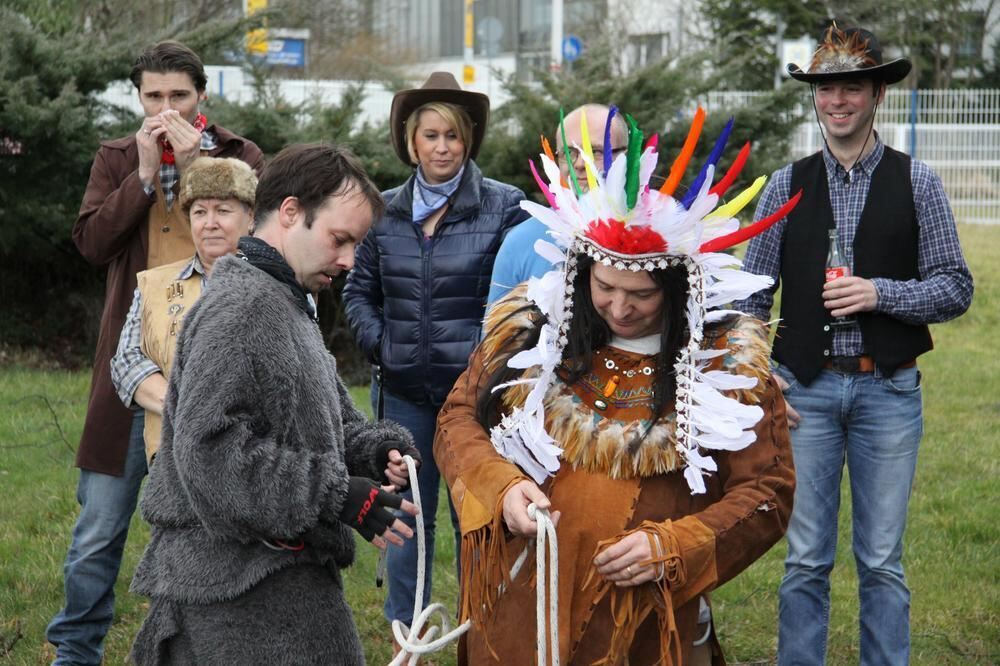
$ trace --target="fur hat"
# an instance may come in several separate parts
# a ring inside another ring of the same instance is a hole
[[[397,92],[393,98],[390,113],[390,130],[392,143],[396,153],[405,164],[415,166],[408,151],[406,140],[406,122],[414,110],[426,104],[434,102],[441,102],[455,105],[464,109],[472,120],[472,138],[469,150],[469,160],[476,157],[484,139],[490,113],[490,101],[487,95],[476,92],[462,90],[454,76],[447,72],[433,72],[421,88],[410,89]]]
[[[906,77],[911,68],[911,62],[905,58],[899,58],[883,64],[882,52],[877,38],[870,31],[857,27],[840,30],[834,21],[827,30],[812,59],[808,71],[803,71],[793,62],[786,66],[789,75],[797,80],[810,83],[857,78],[871,78],[890,84],[896,83]]]
[[[196,199],[226,199],[233,198],[253,209],[257,178],[248,164],[235,158],[198,157],[183,173],[180,182],[179,202],[185,215],[189,213],[191,207]]]

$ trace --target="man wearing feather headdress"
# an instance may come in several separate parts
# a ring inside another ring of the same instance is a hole
[[[888,665],[909,663],[909,594],[901,566],[902,539],[922,428],[922,402],[917,357],[933,347],[927,325],[960,316],[971,304],[973,282],[959,244],[955,222],[940,180],[925,164],[885,145],[872,126],[887,86],[903,79],[912,67],[905,57],[884,63],[876,36],[861,28],[840,29],[834,24],[828,29],[807,71],[788,64],[790,76],[811,85],[816,116],[826,138],[823,150],[777,171],[761,198],[756,215],[768,217],[790,192],[801,188],[806,194],[795,211],[751,242],[746,257],[747,271],[774,277],[774,285],[736,306],[767,322],[776,288],[782,283],[781,313],[773,353],[775,376],[786,396],[798,482],[789,531],[785,575],[780,588],[778,664],[824,664],[830,603],[829,575],[834,565],[842,470],[846,459],[852,492],[853,544],[860,588],[860,664]],[[831,236],[835,238],[850,270],[842,278],[825,273]]]
[[[708,593],[743,570],[782,537],[790,511],[794,482],[783,400],[768,367],[769,346],[766,328],[758,320],[717,309],[768,285],[771,280],[739,271],[739,260],[720,251],[788,213],[797,198],[747,233],[733,217],[763,185],[763,178],[723,207],[717,204],[745,162],[748,144],[723,178],[713,179],[732,121],[684,197],[673,198],[705,119],[699,108],[685,147],[661,189],[649,186],[657,162],[656,135],[647,140],[627,115],[626,151],[616,157],[610,140],[595,152],[583,115],[580,141],[562,142],[566,164],[583,163],[583,172],[568,171],[565,185],[551,153],[541,156],[548,185],[531,165],[550,207],[521,203],[551,233],[533,245],[555,268],[515,289],[489,310],[483,340],[441,410],[434,450],[459,515],[462,538],[461,616],[472,623],[460,646],[460,662],[475,664],[532,664],[536,645],[522,636],[535,611],[536,578],[510,574],[513,563],[538,530],[528,505],[551,512],[558,540],[558,644],[551,648],[563,664],[724,664],[711,621]]]

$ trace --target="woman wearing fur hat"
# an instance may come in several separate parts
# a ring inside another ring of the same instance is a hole
[[[528,216],[518,207],[524,192],[483,176],[474,160],[482,145],[489,118],[489,97],[461,89],[452,74],[434,72],[421,88],[401,91],[393,97],[390,118],[392,144],[401,161],[416,169],[403,185],[383,193],[387,209],[358,250],[355,263],[343,293],[348,319],[360,347],[376,367],[381,380],[373,386],[373,402],[379,415],[408,427],[424,459],[418,472],[428,548],[424,604],[429,597],[439,476],[431,451],[438,410],[479,339],[494,258],[505,233]],[[413,540],[388,554],[389,593],[385,608],[387,619],[411,623],[416,583],[417,543]]]
[[[168,378],[183,320],[191,306],[197,300],[217,258],[236,252],[239,238],[247,234],[251,223],[257,179],[250,167],[238,159],[202,157],[195,160],[182,176],[179,197],[182,212],[189,218],[196,254],[191,257],[137,274],[137,288],[112,361],[112,379],[120,398],[127,407],[145,410],[144,438],[147,462],[151,462],[159,446],[162,414]]]
[[[739,260],[720,251],[745,238],[734,215],[754,195],[752,190],[717,208],[737,168],[713,186],[714,169],[729,127],[685,197],[672,197],[688,158],[681,156],[661,189],[648,185],[657,160],[655,136],[648,143],[628,116],[629,151],[614,160],[608,140],[604,155],[594,154],[587,137],[607,128],[590,128],[578,149],[587,164],[587,189],[571,171],[569,186],[563,186],[551,153],[542,159],[550,184],[535,176],[551,207],[521,204],[547,227],[553,243],[538,242],[534,248],[557,268],[517,288],[489,309],[484,338],[442,409],[434,449],[458,513],[462,536],[461,619],[472,623],[459,651],[463,664],[532,664],[537,646],[523,634],[536,612],[536,592],[550,574],[511,573],[519,556],[540,542],[536,509],[550,512],[558,544],[557,609],[549,613],[558,625],[558,644],[547,648],[566,664],[724,664],[711,621],[708,593],[741,572],[782,537],[791,509],[794,479],[783,397],[770,377],[768,332],[761,322],[717,308],[768,283],[766,279],[739,270]]]

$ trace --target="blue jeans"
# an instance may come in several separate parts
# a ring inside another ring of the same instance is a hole
[[[423,609],[427,607],[431,595],[437,509],[438,505],[440,473],[434,461],[432,449],[439,407],[416,404],[384,391],[382,395],[384,418],[400,424],[410,431],[422,458],[418,471],[418,480],[422,505],[426,540],[425,583],[423,594]],[[408,625],[412,623],[417,577],[417,535],[406,541],[402,547],[388,546],[387,566],[388,592],[384,607],[384,615],[389,621],[398,619]],[[456,559],[458,558],[460,539],[457,516],[451,506],[451,515],[456,541]],[[373,383],[372,392],[373,411],[378,414],[378,388]],[[408,515],[400,514],[401,519],[416,531],[416,519]],[[412,491],[408,490],[402,496],[412,501]]]
[[[124,474],[118,477],[81,469],[77,492],[77,500],[81,507],[64,565],[65,605],[47,627],[46,638],[56,647],[57,655],[54,664],[100,664],[103,656],[105,636],[112,624],[114,603],[114,587],[119,571],[131,518],[135,510],[141,484],[147,472],[143,437],[144,411],[138,410],[133,417]]]
[[[860,618],[860,664],[886,666],[908,663],[910,592],[905,582],[901,560],[907,509],[923,429],[920,376],[916,367],[898,370],[890,379],[875,373],[844,374],[824,369],[808,387],[798,383],[786,367],[775,370],[790,384],[785,399],[802,416],[798,427],[790,431],[797,479],[793,511],[787,533],[788,553],[779,594],[779,666],[824,664],[830,607],[830,574],[835,561],[842,472],[846,458],[851,490],[853,547],[859,582]]]

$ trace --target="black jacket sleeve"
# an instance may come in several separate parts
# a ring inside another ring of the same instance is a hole
[[[379,349],[384,327],[384,322],[382,310],[383,296],[379,263],[380,259],[374,226],[357,249],[354,266],[348,275],[343,292],[343,300],[349,324],[356,342],[369,361],[376,364],[380,364]]]

